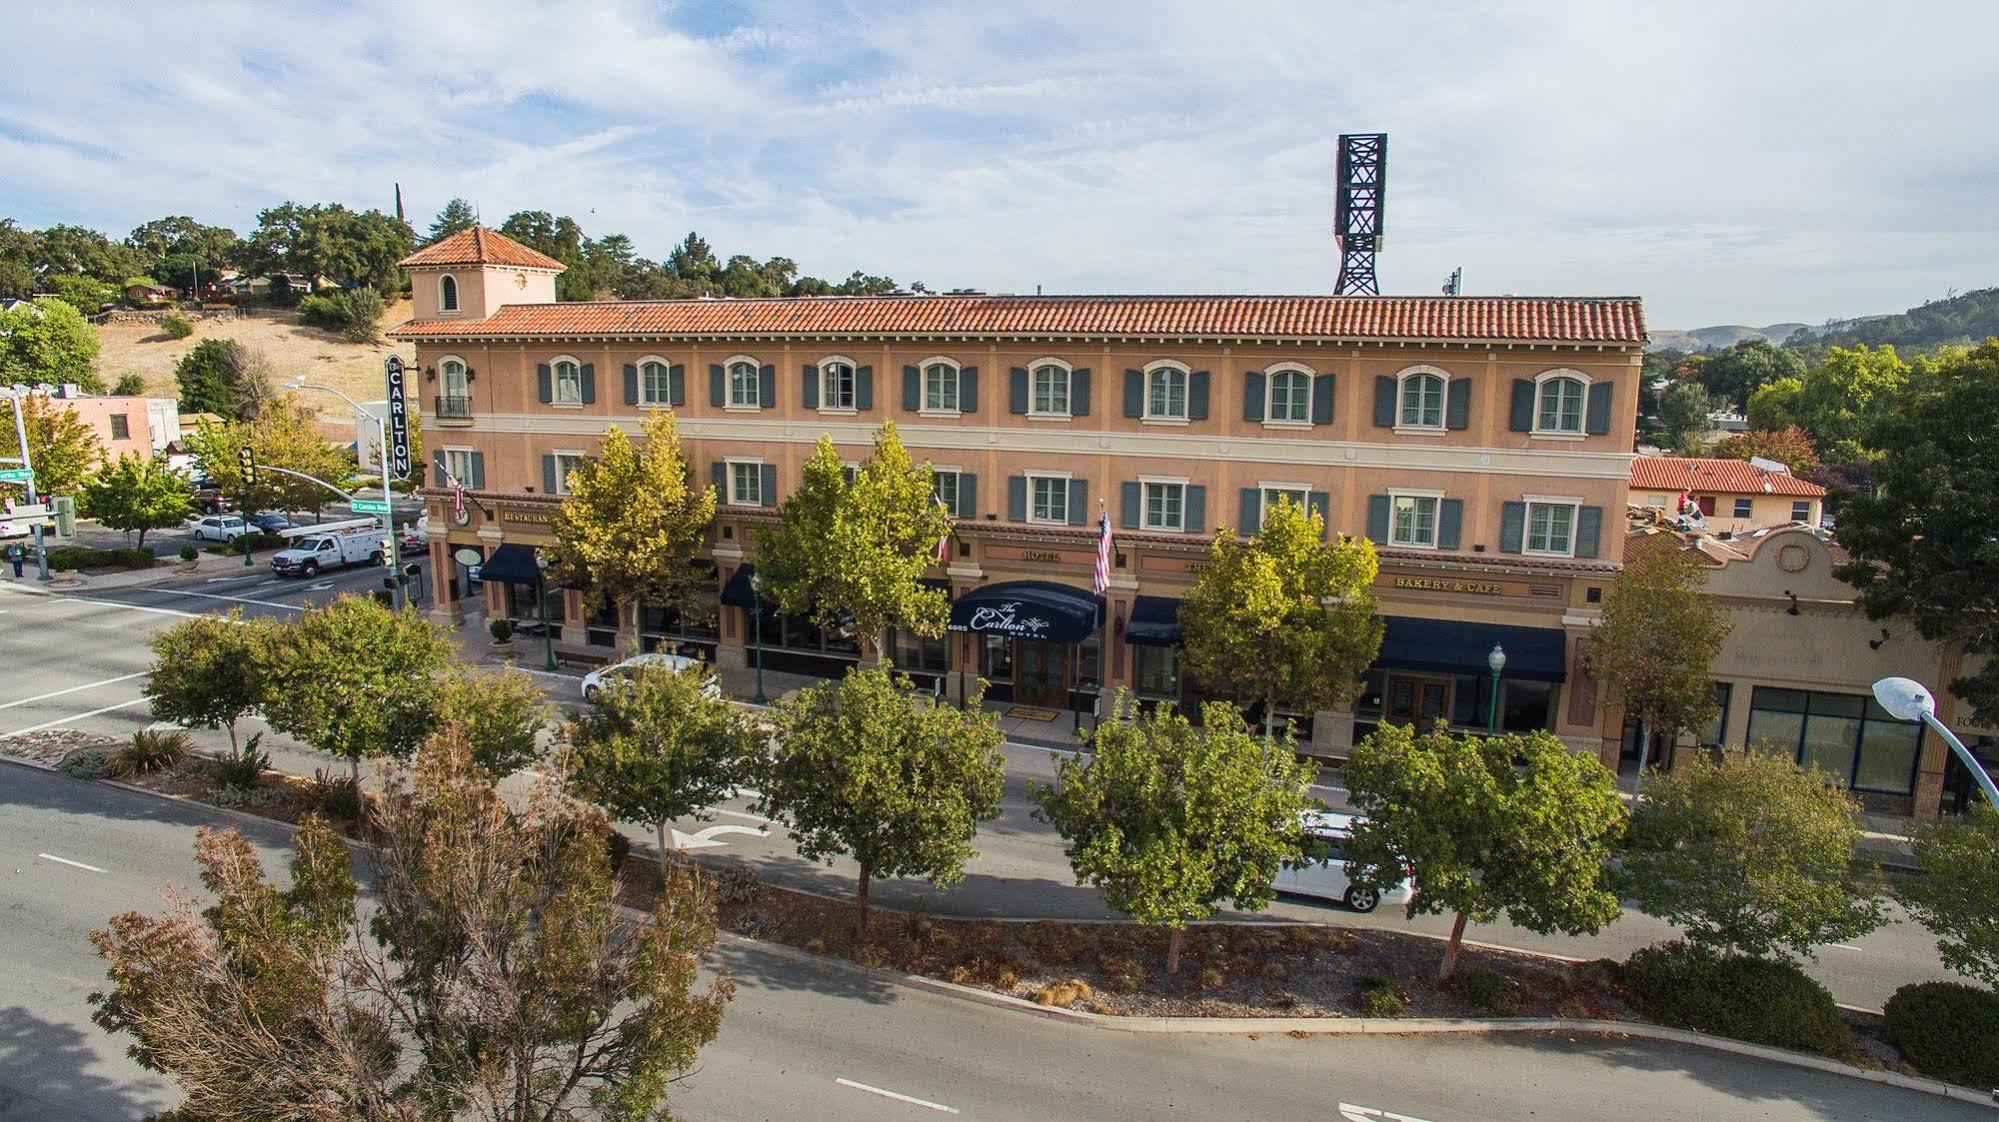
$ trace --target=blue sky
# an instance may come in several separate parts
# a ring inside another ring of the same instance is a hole
[[[0,214],[34,226],[69,220],[117,232],[169,212],[249,230],[259,209],[289,198],[388,208],[398,180],[418,228],[453,194],[474,199],[491,222],[524,207],[572,214],[593,234],[622,230],[655,258],[695,228],[725,253],[784,254],[822,276],[860,269],[933,285],[1024,292],[1326,292],[1335,275],[1330,188],[1337,132],[1387,130],[1392,136],[1384,292],[1431,293],[1460,265],[1470,293],[1638,294],[1656,327],[1808,320],[1899,309],[1949,291],[1999,284],[1998,67],[1999,3],[1322,3],[644,4],[489,0],[483,3],[19,5],[0,44]]]

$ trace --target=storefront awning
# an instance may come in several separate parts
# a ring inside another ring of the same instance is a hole
[[[1182,640],[1182,631],[1177,617],[1181,602],[1176,598],[1137,596],[1125,629],[1125,641],[1130,644],[1156,646],[1178,646]]]
[[[1014,581],[978,588],[954,601],[951,611],[948,630],[1070,643],[1082,641],[1095,631],[1102,616],[1103,598],[1085,590],[1043,581]]]
[[[541,578],[534,547],[516,543],[499,545],[483,563],[480,570],[480,579],[484,582],[500,582],[531,585],[537,583]]]
[[[752,608],[755,602],[755,594],[751,583],[755,573],[755,565],[746,563],[737,567],[720,593],[720,603],[733,607]]]
[[[1459,674],[1491,674],[1487,656],[1496,644],[1504,650],[1506,658],[1503,674],[1505,678],[1562,682],[1566,678],[1566,636],[1562,630],[1407,617],[1386,617],[1385,635],[1374,666],[1392,670],[1412,670]]]

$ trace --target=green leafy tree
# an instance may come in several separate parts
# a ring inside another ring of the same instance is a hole
[[[1802,414],[1800,408],[1800,399],[1803,389],[1803,378],[1789,377],[1770,382],[1760,387],[1751,396],[1746,407],[1746,419],[1753,430],[1773,431],[1791,428],[1802,428]]]
[[[149,644],[154,657],[144,689],[153,718],[186,726],[226,730],[232,757],[241,756],[236,723],[261,705],[274,622],[244,618],[238,610],[227,616],[200,615],[153,634]]]
[[[1467,922],[1490,923],[1500,918],[1537,933],[1594,934],[1620,916],[1618,897],[1609,887],[1606,866],[1626,821],[1611,772],[1591,756],[1573,753],[1547,732],[1494,736],[1460,735],[1441,729],[1418,736],[1406,725],[1385,725],[1352,750],[1344,775],[1354,810],[1362,815],[1345,850],[1355,885],[1383,890],[1403,881],[1406,861],[1413,885],[1407,915],[1452,913],[1454,920],[1437,975],[1440,981],[1454,974]]]
[[[1854,861],[1854,847],[1860,842],[1859,801],[1817,773],[1775,753],[1731,753],[1718,764],[1699,754],[1654,779],[1634,813],[1616,885],[1645,912],[1679,927],[1688,941],[1711,951],[1764,958],[1812,953],[1812,947],[1864,935],[1884,922],[1878,888]]]
[[[1735,408],[1742,408],[1758,388],[1772,381],[1801,376],[1806,366],[1796,353],[1782,348],[1762,338],[1750,338],[1708,354],[1699,371],[1701,383],[1714,398]]]
[[[135,372],[128,372],[120,376],[110,393],[115,396],[143,396],[146,392],[146,386],[143,376]]]
[[[596,458],[582,461],[569,473],[567,494],[555,517],[550,577],[582,586],[589,605],[615,604],[627,651],[640,651],[639,605],[652,603],[694,617],[707,610],[705,593],[712,579],[694,563],[714,516],[716,498],[712,487],[693,487],[672,413],[658,410],[643,421],[642,442],[635,445],[618,426],[608,430]]]
[[[1955,643],[1970,657],[1999,654],[1999,551],[1994,548],[1992,527],[1999,522],[1999,454],[1990,437],[1999,427],[1999,341],[1990,341],[1973,350],[1948,353],[1919,370],[1893,408],[1873,428],[1868,441],[1880,451],[1873,493],[1835,492],[1841,542],[1852,558],[1835,572],[1858,589],[1858,601],[1870,618],[1907,617],[1926,640]],[[1950,683],[1953,693],[1971,704],[1977,725],[1999,725],[1999,658],[1966,658],[1971,672]]]
[[[70,305],[86,317],[96,315],[118,299],[119,291],[111,285],[91,277],[81,275],[57,274],[48,278],[42,287],[52,296]]]
[[[185,412],[211,413],[229,420],[250,419],[272,392],[261,364],[252,351],[231,339],[208,338],[197,343],[176,363],[174,375],[178,391],[179,407]]]
[[[189,488],[185,478],[169,466],[163,456],[142,457],[128,452],[115,461],[106,463],[84,486],[79,497],[79,512],[111,529],[138,534],[137,546],[143,549],[145,534],[150,530],[177,526],[184,522],[192,511]]]
[[[23,229],[12,219],[0,219],[0,298],[26,299],[37,287],[35,266],[36,240],[33,234]]]
[[[211,905],[180,896],[164,915],[122,914],[90,936],[111,977],[93,1019],[108,1032],[131,1036],[140,1063],[173,1079],[188,1096],[182,1115],[207,1119],[349,1119],[371,1122],[461,1118],[516,1122],[585,1118],[641,1122],[669,1117],[665,1097],[715,1036],[734,985],[712,957],[716,933],[713,898],[691,870],[669,876],[649,915],[636,922],[623,914],[603,841],[604,817],[542,784],[521,801],[503,798],[463,745],[443,737],[426,748],[412,773],[395,768],[370,817],[370,902],[364,914],[344,841],[318,817],[298,830],[289,887],[267,882],[254,846],[232,830],[198,832],[195,850]]]
[[[59,225],[35,231],[34,265],[43,278],[56,275],[86,275],[123,288],[126,279],[143,274],[149,263],[143,253],[112,240],[101,232],[77,226]]]
[[[1676,382],[1660,392],[1658,420],[1664,442],[1669,449],[1681,455],[1700,455],[1705,436],[1713,426],[1711,415],[1714,409],[1714,400],[1702,386],[1688,382]]]
[[[577,790],[618,820],[652,827],[663,873],[676,847],[668,844],[667,823],[687,817],[709,818],[704,809],[726,797],[756,751],[760,734],[752,718],[725,698],[705,692],[712,673],[706,667],[679,672],[663,668],[646,669],[605,686],[570,725],[571,779]]]
[[[73,383],[90,393],[102,393],[105,384],[93,365],[101,346],[97,329],[76,307],[61,299],[42,299],[8,310],[0,310],[0,383]]]
[[[475,208],[469,201],[455,196],[438,213],[430,227],[424,243],[431,244],[441,241],[451,235],[471,228],[477,221]]]
[[[923,585],[921,579],[935,563],[939,543],[950,530],[950,515],[936,497],[931,468],[914,463],[891,421],[878,432],[873,453],[854,473],[851,482],[831,438],[823,435],[804,469],[801,486],[780,505],[778,526],[756,533],[755,555],[766,598],[784,612],[832,629],[850,620],[867,658],[879,658],[887,652],[889,628],[900,628],[928,638],[943,634],[950,603],[945,591]]]
[[[1895,407],[1911,377],[1911,368],[1899,358],[1891,346],[1871,350],[1864,345],[1851,350],[1832,348],[1823,360],[1805,374],[1796,402],[1800,425],[1813,436],[1827,462],[1845,463],[1872,458],[1881,447],[1870,444],[1871,430]]]
[[[241,252],[247,270],[266,277],[285,272],[311,279],[324,276],[336,282],[364,284],[380,292],[397,292],[401,285],[397,262],[414,248],[415,235],[406,222],[375,210],[355,212],[339,204],[304,206],[291,202],[260,212],[257,227]]]
[[[336,485],[353,469],[345,452],[319,435],[315,413],[293,397],[268,401],[251,421],[215,423],[203,420],[186,440],[189,451],[220,492],[235,498],[250,510],[310,510],[316,514],[336,496],[324,486],[275,471],[258,471],[256,485],[245,488],[240,459],[241,450],[248,445],[256,465],[288,469]]]
[[[334,289],[305,296],[298,305],[301,321],[336,332],[346,341],[354,343],[368,343],[377,340],[379,321],[387,308],[382,296],[371,288]]]
[[[972,846],[978,823],[999,816],[1004,775],[1003,736],[997,714],[983,712],[976,696],[963,711],[918,699],[913,682],[886,669],[856,668],[838,682],[809,687],[773,710],[775,729],[763,771],[759,809],[788,827],[800,856],[810,861],[845,854],[858,864],[856,938],[866,938],[870,887],[874,877],[926,876],[945,889],[961,880],[964,866],[976,854]]]
[[[1210,917],[1225,900],[1240,910],[1262,910],[1272,901],[1279,863],[1299,857],[1302,840],[1300,815],[1313,805],[1309,791],[1316,769],[1294,756],[1287,739],[1256,737],[1233,706],[1212,702],[1203,707],[1201,728],[1165,704],[1140,713],[1120,690],[1105,720],[1090,733],[1090,752],[1058,761],[1055,785],[1029,785],[1038,818],[1052,825],[1064,839],[1077,882],[1096,885],[1108,906],[1147,925],[1168,927],[1167,973],[1177,973],[1181,938],[1186,923]]]
[[[25,396],[21,402],[22,418],[29,450],[29,460],[35,472],[37,496],[76,495],[103,459],[102,444],[92,428],[63,405],[37,394]],[[17,484],[0,484],[0,492],[10,491],[16,496],[25,497],[25,487]]]
[[[497,778],[510,775],[537,761],[540,756],[539,737],[551,720],[551,706],[529,674],[512,668],[487,673],[456,666],[439,681],[432,712],[434,725],[464,743],[475,764]]]
[[[189,216],[181,215],[151,220],[136,227],[126,239],[126,244],[143,255],[150,272],[172,285],[189,287],[218,280],[222,271],[234,265],[243,250],[242,240],[233,229],[202,224]]]
[[[1724,437],[1713,450],[1717,457],[1749,460],[1758,456],[1785,464],[1794,476],[1811,476],[1821,465],[1816,446],[1809,434],[1794,425],[1777,430],[1753,430]]]
[[[1925,875],[1898,885],[1897,895],[1915,918],[1937,937],[1942,961],[1947,967],[1991,986],[1999,986],[1999,813],[1983,802],[1959,818],[1915,824],[1912,831],[1914,854]]]
[[[1626,557],[1624,569],[1604,602],[1601,619],[1581,652],[1584,668],[1621,701],[1627,714],[1640,720],[1640,779],[1655,732],[1670,746],[1678,732],[1704,727],[1719,711],[1713,695],[1711,667],[1730,628],[1724,613],[1704,592],[1705,572],[1699,555],[1672,542],[1657,542]]]
[[[1366,540],[1346,538],[1328,543],[1322,517],[1285,497],[1267,511],[1258,534],[1244,539],[1222,529],[1180,610],[1186,668],[1211,692],[1263,702],[1264,735],[1270,735],[1280,700],[1312,712],[1342,705],[1357,697],[1365,671],[1375,658],[1384,632],[1372,586],[1378,571],[1378,556]]]
[[[343,596],[320,608],[302,614],[273,637],[263,711],[270,726],[319,751],[347,759],[356,785],[362,758],[410,755],[431,727],[437,672],[452,660],[456,650],[449,638],[414,611],[393,612],[369,597]]]

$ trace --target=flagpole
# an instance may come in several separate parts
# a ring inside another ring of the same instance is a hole
[[[1102,720],[1102,707],[1109,670],[1108,647],[1108,637],[1111,621],[1111,614],[1107,599],[1104,606],[1104,617],[1099,626],[1100,649],[1097,699],[1093,716],[1093,733]],[[1100,535],[1105,545],[1105,554],[1112,548],[1108,544],[1110,540],[1107,506],[1100,498]],[[1104,588],[1099,589],[1099,596],[1105,596],[1108,591],[1109,563],[1106,559],[1102,568]]]

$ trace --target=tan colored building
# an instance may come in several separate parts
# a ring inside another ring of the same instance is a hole
[[[1620,563],[1644,326],[1636,299],[1323,297],[1022,297],[981,295],[556,303],[556,262],[490,231],[474,229],[411,255],[416,319],[390,333],[416,345],[426,440],[438,469],[429,488],[436,603],[534,622],[539,613],[533,550],[543,544],[570,465],[593,452],[613,424],[635,432],[647,410],[673,409],[698,478],[714,482],[722,504],[709,552],[717,566],[718,623],[686,626],[647,610],[646,642],[695,648],[740,666],[753,640],[750,530],[769,521],[823,432],[859,462],[882,422],[894,419],[913,454],[932,463],[957,521],[947,563],[934,572],[955,600],[947,639],[897,638],[895,662],[954,693],[974,674],[1020,705],[1088,710],[1100,685],[1128,685],[1147,697],[1193,701],[1199,689],[1178,671],[1176,608],[1218,527],[1255,530],[1265,504],[1284,493],[1324,513],[1332,530],[1380,542],[1387,639],[1363,701],[1351,712],[1292,715],[1322,750],[1338,753],[1381,719],[1551,729],[1579,748],[1615,755],[1618,715],[1602,712],[1573,655]],[[859,657],[853,638],[764,613],[765,665],[830,674]],[[550,605],[561,649],[577,657],[612,657],[616,620],[586,617],[573,592]],[[1101,597],[1091,589],[1100,511],[1115,537],[1110,586]],[[1487,658],[1496,645],[1507,653],[1496,700]],[[479,589],[457,552],[479,557]]]
[[[1739,459],[1638,456],[1632,462],[1630,492],[1632,504],[1676,518],[1691,508],[1698,511],[1700,528],[1714,534],[1735,535],[1759,529],[1794,524],[1817,528],[1822,522],[1825,488],[1782,471],[1769,469]]]

